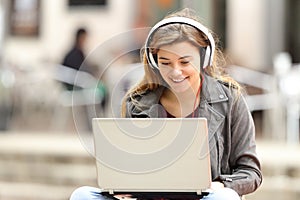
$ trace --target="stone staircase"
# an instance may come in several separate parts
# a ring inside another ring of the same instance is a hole
[[[253,194],[247,195],[246,200],[263,200],[267,199],[278,200],[300,200],[300,144],[290,144],[275,142],[257,141],[257,152],[260,158],[262,166],[263,178],[263,182],[260,188]]]
[[[68,200],[73,190],[84,185],[97,186],[96,179],[96,175],[95,162],[92,156],[88,154],[81,144],[79,139],[76,133],[41,133],[37,132],[25,133],[22,132],[18,133],[0,133],[0,200]],[[275,143],[258,142],[258,154],[262,161],[262,166],[264,177],[263,185],[254,193],[246,196],[246,200],[263,200],[267,199],[278,200],[300,200],[300,146],[296,145],[274,144]]]
[[[51,133],[47,134],[37,133],[4,133],[0,135],[0,200],[33,200],[37,199],[54,200],[67,200],[74,189],[80,186],[85,185],[96,186],[96,171],[93,158],[85,151],[75,133],[71,134]]]

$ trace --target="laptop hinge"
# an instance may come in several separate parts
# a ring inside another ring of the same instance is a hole
[[[202,190],[198,190],[196,191],[197,195],[201,195],[202,194]]]
[[[110,189],[109,191],[108,189],[108,191],[110,195],[114,194],[114,191]]]

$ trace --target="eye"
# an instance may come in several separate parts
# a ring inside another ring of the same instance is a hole
[[[187,65],[191,62],[189,61],[181,61],[181,64],[183,65]]]
[[[166,65],[164,66],[170,65],[170,62],[161,62],[160,65]]]

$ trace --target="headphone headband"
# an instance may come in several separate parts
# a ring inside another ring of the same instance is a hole
[[[203,67],[211,66],[212,64],[213,57],[215,48],[215,43],[213,38],[211,34],[207,28],[197,21],[194,20],[190,18],[184,17],[171,17],[162,20],[157,23],[150,31],[147,37],[145,45],[145,50],[147,59],[150,64],[151,67],[154,67],[158,69],[157,63],[156,63],[150,50],[148,47],[152,37],[156,30],[163,26],[176,23],[189,25],[197,29],[206,35],[210,43],[206,50],[206,55],[205,55]]]

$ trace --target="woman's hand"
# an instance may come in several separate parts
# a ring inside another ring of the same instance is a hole
[[[213,189],[211,190],[215,191],[219,189],[224,188],[224,184],[220,182],[215,181],[211,183],[211,188],[209,189]]]
[[[119,195],[114,195],[115,198],[121,200],[136,200],[136,198],[132,198],[132,195],[128,194],[117,194]]]

